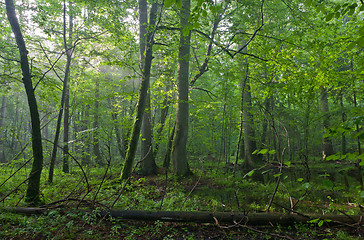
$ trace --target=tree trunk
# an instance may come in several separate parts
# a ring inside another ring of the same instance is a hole
[[[323,125],[324,133],[328,130],[330,123],[330,116],[328,100],[327,94],[327,90],[325,87],[321,87],[321,94],[320,98],[321,104],[321,111],[323,115]],[[333,154],[334,154],[333,146],[332,143],[331,139],[330,139],[326,137],[322,137],[322,143],[323,155],[323,159]]]
[[[172,154],[172,160],[175,173],[179,176],[185,176],[191,174],[187,159],[187,149],[186,149],[188,134],[189,108],[188,102],[189,80],[189,71],[190,49],[190,42],[191,34],[188,28],[188,20],[190,15],[191,1],[189,0],[182,0],[182,7],[180,13],[180,22],[181,26],[180,35],[177,76],[177,93],[178,91],[177,102],[176,117],[175,134],[173,139]]]
[[[23,78],[23,82],[27,96],[30,113],[32,130],[31,133],[32,137],[33,162],[29,180],[29,182],[26,194],[25,200],[32,203],[37,204],[40,200],[39,192],[40,184],[40,179],[43,165],[43,161],[42,138],[41,133],[40,120],[38,108],[31,77],[28,59],[28,53],[15,11],[15,8],[13,0],[5,0],[6,5],[7,15],[9,21],[16,40],[20,55],[20,61],[22,72]]]
[[[93,134],[93,151],[96,158],[95,160],[97,165],[103,166],[104,164],[101,157],[99,140],[99,128],[98,130],[99,124],[99,79],[97,78],[96,77],[95,90],[94,116],[94,120],[93,129],[94,127]]]
[[[269,213],[251,213],[247,214],[239,212],[207,212],[197,211],[193,212],[173,211],[154,211],[132,210],[101,210],[98,216],[102,218],[109,217],[129,220],[150,221],[181,222],[212,223],[220,224],[222,223],[227,224],[234,224],[239,223],[235,226],[244,225],[267,225],[271,226],[272,224],[279,225],[292,225],[296,223],[306,223],[311,220],[315,219],[324,220],[326,226],[328,225],[332,226],[346,224],[355,225],[360,224],[362,216],[358,215],[338,215],[324,214],[326,215],[314,214],[301,215],[295,214]],[[43,208],[20,208],[5,208],[6,211],[24,214],[43,214],[50,210]]]
[[[152,130],[153,130],[151,118],[150,94],[150,90],[148,89],[145,105],[145,110],[143,116],[142,127],[141,156],[141,173],[144,175],[153,175],[157,173],[157,166],[154,159],[152,141]],[[144,64],[145,58],[145,54],[147,30],[148,23],[147,18],[148,13],[147,12],[148,5],[146,0],[139,0],[139,21],[140,31],[139,35],[140,43],[139,42],[140,48],[140,58],[142,65],[142,70]],[[151,29],[148,30],[151,31]]]
[[[142,122],[143,114],[145,110],[145,105],[148,93],[149,85],[150,73],[153,56],[152,55],[152,51],[154,35],[154,30],[147,31],[147,42],[146,47],[145,60],[143,68],[143,77],[140,85],[138,101],[136,108],[136,115],[131,135],[128,146],[127,153],[125,158],[125,162],[122,171],[121,178],[126,179],[130,176],[135,156],[141,128]],[[154,29],[155,24],[156,20],[156,15],[158,4],[157,2],[154,2],[151,8],[149,24],[150,29]]]
[[[63,157],[63,164],[62,169],[64,173],[69,173],[69,157],[68,153],[69,149],[69,128],[70,130],[69,110],[70,106],[69,101],[69,83],[65,90],[64,115],[64,133],[63,150],[64,148]],[[68,41],[70,42],[72,41],[73,33],[73,17],[72,2],[69,1],[69,32]],[[66,52],[68,52],[67,50],[68,46],[66,38],[66,33],[65,18],[64,21],[64,47]],[[70,71],[68,71],[68,76],[66,76],[68,81],[69,82],[70,82]],[[68,59],[68,53],[67,55],[67,61],[71,61],[71,57],[70,55],[70,59]]]
[[[120,155],[122,159],[125,159],[125,149],[122,136],[121,135],[118,126],[118,115],[116,111],[113,107],[110,99],[108,99],[108,103],[111,109],[111,117],[113,121],[114,130],[116,135],[117,147]]]
[[[242,124],[244,132],[243,141],[243,146],[241,146],[241,150],[245,149],[244,150],[244,155],[240,154],[244,157],[244,163],[243,163],[245,171],[250,171],[258,165],[260,160],[260,156],[256,154],[252,154],[256,149],[256,142],[255,137],[254,122],[252,112],[251,94],[249,72],[249,67],[247,57],[243,61],[243,71],[244,69],[243,76],[241,85],[242,91],[242,102],[241,100],[242,106],[242,118],[243,122]],[[243,40],[243,45],[247,44],[245,40]],[[247,47],[242,51],[247,52]]]
[[[73,49],[69,48],[66,37],[66,1],[64,1],[63,22],[63,42],[66,53],[67,60],[65,68],[65,73],[63,83],[63,87],[61,100],[61,104],[57,121],[57,124],[55,137],[53,145],[53,149],[50,162],[50,167],[49,171],[48,182],[52,183],[53,182],[54,170],[57,152],[59,138],[61,127],[62,117],[66,99],[66,94],[68,94],[68,85],[70,73],[70,69],[72,57]],[[70,17],[70,37],[71,35],[73,23],[72,25],[72,17]],[[71,4],[69,4],[69,5],[71,9]]]
[[[5,148],[5,140],[4,142],[5,136],[5,132],[2,128],[4,127],[5,115],[6,111],[7,99],[5,95],[3,95],[2,98],[2,100],[0,112],[0,147],[2,150],[2,152],[0,156],[0,163],[6,161]]]
[[[69,110],[70,106],[69,105],[69,89],[68,87],[65,91],[64,119],[64,140],[63,151],[64,149],[63,158],[63,164],[62,169],[64,173],[69,173],[69,154],[68,156],[69,148],[69,127],[70,129]]]

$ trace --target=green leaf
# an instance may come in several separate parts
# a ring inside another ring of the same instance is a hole
[[[275,177],[275,178],[281,176],[282,174],[283,173],[279,173],[277,174],[272,175]]]
[[[364,192],[363,190],[360,194],[360,198],[364,198]]]
[[[304,189],[308,189],[311,188],[311,184],[307,182],[307,183],[302,184],[302,188]]]
[[[171,7],[175,2],[175,0],[165,0],[164,3],[164,7],[167,8]]]
[[[360,160],[362,161],[359,163],[359,166],[364,166],[364,160]]]
[[[270,150],[266,149],[262,149],[257,153],[260,154],[265,154]]]
[[[334,13],[331,13],[326,16],[326,21],[328,22],[332,20],[334,16]]]
[[[253,175],[255,171],[256,170],[251,170],[251,171],[246,174],[245,174],[243,178],[245,178],[246,176],[250,176],[249,177]]]
[[[302,178],[298,178],[297,181],[299,182],[301,182],[305,179]]]
[[[283,163],[289,167],[291,165],[291,161],[287,161]]]
[[[333,182],[327,179],[324,179],[323,181],[323,185],[328,188],[330,189],[333,188],[334,185]]]
[[[267,153],[270,154],[272,155],[276,153],[276,150],[271,150]]]
[[[178,8],[182,8],[182,1],[180,0],[176,0],[176,4]]]
[[[318,222],[318,225],[320,228],[323,224],[324,222],[325,221],[321,220]]]

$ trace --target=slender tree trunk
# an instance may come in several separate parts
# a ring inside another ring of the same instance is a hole
[[[23,79],[23,83],[26,91],[30,113],[31,118],[32,134],[32,139],[33,161],[32,167],[29,179],[29,182],[25,199],[27,202],[31,202],[35,204],[40,201],[39,191],[40,185],[40,179],[43,165],[43,161],[42,138],[41,133],[40,120],[38,108],[31,77],[28,59],[28,53],[15,11],[15,8],[13,0],[5,0],[6,5],[7,15],[9,21],[16,40],[20,55],[20,62],[22,71]]]
[[[327,94],[327,90],[325,87],[321,87],[321,94],[320,98],[321,104],[321,111],[323,115],[323,125],[324,133],[326,132],[329,127],[330,123],[330,116],[328,100]],[[332,141],[328,138],[323,136],[322,141],[323,157],[324,159],[329,156],[335,153],[333,148]]]
[[[359,158],[355,164],[356,170],[357,168],[358,176],[358,181],[360,184],[362,192],[364,190],[364,186],[362,172],[362,168],[360,164],[363,160]],[[361,149],[361,145],[360,136],[358,136],[357,139],[358,154],[361,155],[362,153]],[[357,106],[357,100],[355,90],[354,92],[354,103],[355,109]],[[360,133],[361,130],[358,123],[356,123],[356,132],[359,133]]]
[[[118,150],[120,155],[122,158],[123,159],[125,159],[125,149],[122,136],[121,135],[118,126],[118,115],[116,111],[113,107],[111,101],[111,99],[108,99],[108,103],[111,109],[111,117],[113,121],[113,124],[116,137],[117,145]]]
[[[63,113],[65,105],[66,97],[68,93],[68,86],[72,56],[73,51],[72,49],[68,47],[66,36],[66,1],[64,1],[63,24],[63,37],[64,47],[66,52],[67,60],[65,69],[65,73],[63,83],[63,87],[61,100],[61,104],[57,121],[56,131],[51,158],[50,163],[50,167],[49,171],[48,182],[52,183],[53,182],[54,172],[55,163],[56,159],[58,144],[60,134],[62,118]],[[70,23],[70,27],[72,27],[72,21]],[[71,28],[69,32],[72,32]],[[70,20],[73,20],[72,19],[70,16]],[[68,5],[71,7],[71,4]]]
[[[97,77],[95,85],[95,95],[94,116],[94,120],[93,129],[94,127],[93,134],[93,149],[96,160],[95,160],[98,165],[103,166],[104,164],[101,157],[99,140],[99,128],[98,130],[99,124],[99,80]]]
[[[2,100],[0,112],[0,147],[2,150],[2,152],[0,156],[0,162],[5,162],[6,158],[5,151],[5,140],[4,142],[5,136],[5,132],[2,128],[4,127],[5,115],[6,111],[7,99],[5,95],[3,95],[2,98]]]
[[[190,42],[191,34],[188,29],[188,20],[190,15],[191,1],[189,0],[182,0],[182,7],[180,13],[180,21],[181,25],[180,36],[177,77],[177,90],[178,94],[177,99],[176,120],[175,133],[173,140],[172,153],[172,160],[175,173],[179,176],[185,176],[191,174],[187,159],[187,144],[188,132],[189,110],[188,100],[189,82],[189,71],[190,49]]]
[[[137,148],[138,141],[142,123],[143,114],[145,110],[145,106],[148,93],[149,85],[150,73],[153,56],[152,55],[152,51],[154,34],[154,30],[147,31],[147,41],[145,57],[145,62],[143,68],[143,77],[140,85],[138,102],[136,109],[136,115],[131,135],[129,142],[126,156],[124,165],[122,171],[121,178],[126,179],[130,176]],[[156,19],[156,15],[158,4],[156,1],[152,5],[150,13],[149,27],[153,30],[155,25]]]
[[[345,110],[343,102],[343,89],[341,89],[340,96],[339,95],[340,100],[341,114],[341,119],[342,123],[345,123],[346,119],[346,117]],[[342,133],[341,140],[341,154],[346,154],[346,138],[344,133]]]
[[[70,126],[69,111],[70,107],[69,98],[69,83],[65,90],[64,115],[64,121],[63,150],[64,148],[63,157],[63,164],[62,168],[64,173],[69,173],[69,157],[68,153],[69,149],[69,132]],[[73,2],[69,1],[69,32],[68,41],[71,42],[73,37],[73,16],[72,3]],[[64,47],[66,52],[68,49],[67,39],[65,38],[66,34],[65,24],[64,27]],[[70,82],[70,71],[68,71],[68,76],[66,76],[68,81],[69,82]],[[67,56],[67,61],[71,62],[71,58],[72,56],[71,55],[69,60],[68,58],[68,53]]]

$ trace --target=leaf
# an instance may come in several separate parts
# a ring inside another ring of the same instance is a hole
[[[298,178],[297,181],[299,182],[301,182],[305,179],[302,178]]]
[[[334,185],[333,182],[327,179],[324,179],[323,181],[323,185],[328,188],[330,189],[333,188]]]
[[[318,222],[318,225],[320,228],[323,224],[324,222],[325,221],[321,220]]]
[[[307,183],[302,184],[302,188],[304,189],[308,189],[311,188],[311,184],[307,182]]]
[[[274,174],[273,177],[276,177],[274,178],[281,176],[283,174],[281,173],[277,173],[279,174]]]
[[[246,174],[245,174],[243,178],[245,178],[246,176],[250,176],[249,177],[253,175],[255,171],[256,170],[251,170],[251,171]]]
[[[270,150],[266,149],[262,149],[257,153],[260,154],[265,154]]]
[[[267,153],[270,154],[272,155],[276,153],[276,150],[271,150]]]
[[[289,167],[291,165],[291,161],[287,161],[283,163]]]
[[[364,160],[362,160],[359,164],[359,166],[364,166]]]
[[[334,16],[334,13],[331,13],[327,15],[325,20],[328,22],[332,20]]]
[[[167,8],[171,7],[175,2],[175,0],[165,0],[164,3],[164,7]]]
[[[180,0],[175,0],[176,2],[176,4],[178,8],[182,8],[182,1]]]
[[[363,190],[360,194],[360,198],[364,198],[364,192]]]

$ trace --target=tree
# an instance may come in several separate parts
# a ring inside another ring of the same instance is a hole
[[[48,182],[52,183],[53,181],[55,163],[58,146],[59,137],[61,128],[62,117],[66,101],[69,105],[69,93],[68,86],[70,71],[72,56],[74,50],[73,47],[68,45],[66,33],[67,29],[66,22],[66,1],[64,0],[63,7],[64,7],[63,14],[63,45],[67,56],[67,60],[65,68],[65,72],[63,82],[63,87],[61,101],[60,108],[58,116],[57,123],[55,138],[53,144],[53,149],[50,162],[50,166],[49,173]],[[68,121],[69,115],[67,110],[67,114],[64,115],[68,123],[65,123],[65,129],[64,129],[67,142],[66,145],[66,152],[68,149],[68,125],[69,127]],[[70,19],[69,34],[70,38],[72,37],[73,27],[73,17],[70,13]],[[67,158],[64,158],[64,164],[63,162],[64,170],[68,171],[67,170]],[[71,4],[69,4],[71,12]],[[68,111],[69,106],[67,106]]]
[[[150,87],[149,86],[148,92],[146,98],[145,106],[145,110],[143,116],[142,125],[141,156],[142,161],[141,164],[141,173],[144,175],[151,175],[156,174],[157,167],[155,161],[153,152],[152,139],[152,133],[153,131],[151,119]],[[148,25],[148,20],[147,22],[148,14],[148,5],[146,0],[139,0],[139,25],[140,53],[140,57],[143,70],[143,66],[145,59],[145,54],[147,31],[153,31],[153,29],[147,29]],[[149,85],[150,86],[150,79],[148,79]]]
[[[135,156],[141,128],[143,115],[145,110],[145,106],[147,99],[149,84],[150,74],[153,56],[152,55],[153,42],[155,30],[156,19],[156,15],[158,6],[158,2],[154,2],[151,8],[149,18],[149,25],[146,40],[145,61],[143,65],[142,80],[140,86],[138,100],[136,108],[136,114],[131,135],[129,142],[124,164],[122,171],[121,178],[126,179],[130,176],[132,169],[133,163]],[[152,156],[152,149],[150,152]]]
[[[191,36],[188,21],[190,15],[191,1],[189,0],[182,0],[182,6],[180,12],[180,26],[181,24],[178,58],[177,83],[177,90],[178,94],[177,98],[176,123],[172,149],[172,160],[175,173],[179,176],[185,176],[191,174],[187,159],[187,151],[186,147],[188,135],[189,107],[188,101],[189,83],[189,72],[190,50],[190,42]]]
[[[13,32],[15,37],[16,42],[19,50],[20,58],[20,63],[22,71],[23,81],[28,101],[31,119],[32,140],[33,160],[32,168],[30,173],[28,186],[26,196],[26,201],[32,203],[37,204],[40,200],[39,190],[40,186],[40,180],[43,164],[43,159],[42,140],[39,115],[37,101],[35,95],[30,72],[28,57],[28,52],[19,24],[16,14],[13,0],[6,0],[5,2],[6,4],[7,16]]]

